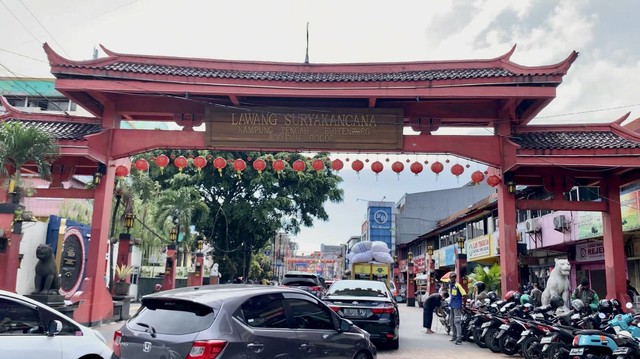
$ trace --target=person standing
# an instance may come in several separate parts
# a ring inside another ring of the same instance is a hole
[[[539,287],[539,284],[536,282],[533,283],[533,288],[531,289],[530,296],[534,307],[539,307],[543,304],[541,302],[542,292]]]
[[[431,328],[433,318],[433,314],[436,309],[442,305],[442,300],[448,298],[449,294],[445,291],[446,292],[439,292],[429,295],[423,303],[423,327],[426,328],[426,334],[432,334],[435,332],[431,330]]]
[[[454,272],[449,276],[450,282],[449,287],[449,291],[451,299],[449,305],[451,312],[451,319],[452,337],[449,341],[455,341],[456,346],[462,344],[462,332],[461,323],[462,309],[464,301],[463,296],[467,295],[465,290],[457,281],[457,276]]]
[[[571,296],[571,300],[578,299],[582,300],[583,303],[591,309],[591,313],[597,311],[599,300],[599,298],[597,294],[594,290],[590,289],[590,284],[588,278],[584,277],[581,281],[581,284],[575,289]]]

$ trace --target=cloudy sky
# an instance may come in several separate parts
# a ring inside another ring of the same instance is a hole
[[[631,118],[640,117],[640,29],[637,24],[640,2],[629,0],[605,1],[588,0],[448,1],[344,1],[258,1],[71,0],[63,1],[33,0],[0,0],[0,22],[4,31],[0,41],[0,77],[52,77],[41,45],[46,41],[62,56],[75,60],[89,60],[98,44],[102,44],[115,52],[240,60],[304,62],[306,42],[306,27],[309,22],[309,55],[311,63],[391,62],[494,58],[505,53],[518,44],[511,61],[530,66],[554,64],[563,60],[575,49],[580,55],[559,88],[557,97],[533,123],[609,122],[631,111]],[[422,174],[416,177],[407,172],[397,176],[388,170],[376,177],[368,170],[358,176],[350,170],[343,170],[345,199],[343,204],[327,206],[332,220],[304,230],[297,238],[303,252],[318,250],[320,243],[338,244],[359,233],[366,209],[366,200],[398,201],[403,194],[453,187],[461,184],[451,175]],[[385,155],[360,155],[359,158],[384,161]],[[440,154],[441,161],[448,157]]]

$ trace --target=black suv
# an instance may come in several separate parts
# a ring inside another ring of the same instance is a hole
[[[324,295],[325,291],[325,283],[323,278],[317,274],[305,272],[295,271],[290,271],[285,274],[281,284],[284,286],[297,288],[308,292],[312,294],[321,299]]]
[[[270,359],[275,358],[316,358],[327,357],[339,359],[376,359],[376,348],[369,340],[369,334],[336,314],[317,298],[305,292],[292,288],[258,285],[236,284],[226,284],[174,289],[143,296],[141,309],[124,324],[114,335],[113,349],[115,358],[127,359],[146,358],[190,358],[213,359],[236,358]]]

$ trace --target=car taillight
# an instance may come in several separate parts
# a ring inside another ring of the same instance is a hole
[[[226,347],[227,343],[226,341],[218,340],[208,340],[204,341],[197,341],[193,342],[191,349],[189,353],[185,359],[215,359],[223,350]]]
[[[335,312],[339,312],[341,308],[339,306],[329,305],[329,308]]]
[[[383,306],[381,307],[371,308],[372,313],[377,314],[390,313],[390,314],[394,313],[395,309],[393,306]]]
[[[120,357],[121,355],[120,345],[122,337],[122,331],[118,330],[114,332],[113,342],[112,349],[114,353],[117,357]]]
[[[314,292],[321,292],[323,289],[323,287],[319,286],[313,286],[315,287],[310,287],[310,290]]]

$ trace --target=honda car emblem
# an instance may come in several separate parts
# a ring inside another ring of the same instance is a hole
[[[146,352],[150,352],[151,350],[152,343],[150,342],[144,342],[143,347],[143,351]]]

